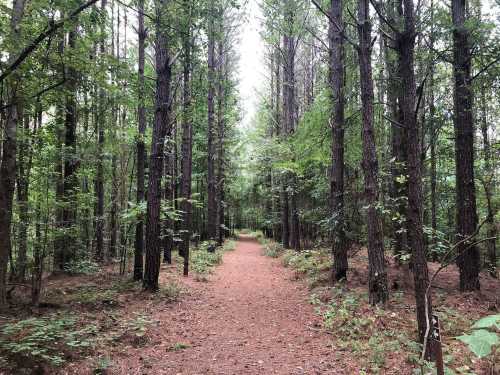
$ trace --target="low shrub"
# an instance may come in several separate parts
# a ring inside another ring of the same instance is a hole
[[[281,245],[275,242],[270,241],[266,241],[263,246],[263,251],[264,255],[270,257],[274,258],[278,258],[283,252],[284,250],[281,246]]]
[[[99,264],[89,259],[77,259],[69,261],[64,268],[67,273],[74,275],[92,275],[98,273],[101,269]]]

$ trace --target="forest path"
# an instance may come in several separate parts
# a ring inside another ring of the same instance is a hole
[[[131,352],[127,351],[125,358],[113,358],[114,367],[119,373],[136,374],[181,374],[185,375],[212,374],[343,374],[342,368],[335,369],[335,353],[330,345],[332,337],[314,328],[319,320],[308,301],[307,287],[302,283],[292,281],[293,272],[281,266],[278,260],[263,256],[260,244],[252,238],[241,236],[235,250],[225,253],[223,263],[218,267],[208,283],[196,282],[190,278],[186,280],[192,293],[170,309],[153,314],[153,318],[158,321],[158,327],[154,329],[152,342]],[[175,350],[171,350],[175,344],[187,344],[186,348]]]

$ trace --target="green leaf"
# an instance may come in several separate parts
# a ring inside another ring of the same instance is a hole
[[[477,321],[472,327],[474,329],[490,328],[495,327],[500,330],[500,314],[495,314],[497,315],[493,315],[487,316]]]
[[[479,358],[487,356],[491,353],[492,346],[499,344],[499,338],[497,334],[483,329],[473,331],[471,335],[463,335],[456,338],[468,345],[469,349]]]

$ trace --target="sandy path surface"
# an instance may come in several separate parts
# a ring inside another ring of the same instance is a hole
[[[112,373],[127,374],[171,374],[175,375],[218,374],[346,374],[336,364],[336,356],[331,346],[331,336],[322,333],[315,327],[318,321],[308,300],[307,288],[300,282],[291,281],[292,273],[280,265],[279,261],[261,255],[261,246],[253,239],[243,236],[238,242],[235,250],[225,254],[223,263],[218,267],[208,283],[196,282],[190,278],[186,280],[192,293],[167,310],[152,313],[153,319],[158,322],[153,331],[153,338],[146,345],[125,353],[118,358],[114,357]],[[172,346],[182,343],[189,347],[173,352]]]

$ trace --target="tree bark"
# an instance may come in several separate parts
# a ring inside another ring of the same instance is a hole
[[[454,75],[454,113],[455,149],[456,189],[456,224],[457,242],[474,234],[478,223],[476,208],[476,202],[474,172],[474,133],[473,110],[473,94],[471,84],[471,67],[472,59],[469,32],[465,24],[466,18],[466,0],[452,0],[453,37]],[[479,290],[480,253],[477,245],[470,245],[472,241],[466,241],[457,247],[458,257],[457,262],[460,272],[460,291],[466,291]]]
[[[371,25],[369,13],[369,0],[358,0],[358,33],[359,41],[358,52],[360,75],[360,82],[362,106],[362,118],[363,128],[362,132],[363,154],[362,166],[364,173],[364,187],[367,206],[368,252],[369,260],[369,299],[371,304],[384,303],[388,300],[387,274],[385,264],[383,241],[382,224],[378,209],[379,201],[378,168],[373,120],[373,107],[374,95],[371,60]]]
[[[217,121],[218,125],[217,130],[217,136],[218,140],[217,145],[217,215],[216,236],[219,247],[223,244],[225,231],[224,228],[225,220],[224,183],[225,176],[224,165],[225,129],[225,105],[226,63],[224,52],[224,44],[222,40],[218,40],[218,72],[217,95]],[[223,32],[223,24],[220,31]]]
[[[101,262],[105,259],[104,248],[104,151],[105,133],[104,129],[106,121],[105,111],[106,109],[106,94],[105,89],[102,85],[99,89],[98,106],[98,118],[96,124],[98,129],[97,132],[97,168],[95,184],[96,205],[95,218],[96,222],[95,227],[96,251],[96,257],[97,261]],[[103,34],[99,43],[101,60],[101,64],[104,64],[105,44],[104,34],[105,30],[104,22],[101,27],[101,31]],[[101,11],[104,15],[106,11],[107,0],[101,0]]]
[[[22,118],[22,97],[20,91],[21,80],[14,72],[7,83],[8,95],[10,101],[10,105],[7,110],[7,116],[4,129],[0,170],[0,309],[6,305],[7,292],[6,294],[7,270],[10,255],[12,251],[11,234],[12,211],[16,174],[17,124]],[[14,0],[12,6],[12,14],[10,24],[10,35],[14,46],[18,45],[20,34],[20,25],[24,12],[25,0]],[[9,51],[9,62],[15,59],[16,51]]]
[[[143,282],[144,289],[150,291],[158,291],[158,283],[161,251],[160,228],[160,212],[162,191],[161,186],[164,158],[164,146],[165,138],[171,136],[171,126],[169,117],[171,72],[167,33],[161,22],[166,12],[166,0],[161,0],[157,2],[156,17],[156,35],[155,39],[156,65],[156,84],[155,113],[149,169],[146,229],[146,258]]]
[[[497,228],[495,222],[495,215],[496,209],[494,203],[496,185],[495,176],[495,170],[491,160],[491,149],[488,131],[487,106],[484,83],[481,88],[482,115],[481,130],[483,141],[484,168],[487,174],[482,180],[484,190],[486,198],[487,208],[487,217],[486,221],[487,227],[487,235],[489,238],[486,242],[488,261],[488,270],[491,276],[497,278],[497,256],[496,252]]]
[[[345,96],[344,40],[339,29],[343,29],[342,0],[331,0],[331,17],[328,30],[329,42],[329,82],[331,90],[333,108],[331,116],[331,128],[332,133],[330,191],[331,214],[334,219],[333,228],[333,238],[332,249],[334,260],[332,274],[333,280],[338,281],[347,278],[348,262],[347,250],[348,246],[345,230],[344,193],[344,130],[345,120],[344,116]]]
[[[183,49],[184,53],[183,62],[183,82],[182,135],[181,158],[181,176],[180,197],[182,198],[180,207],[182,212],[181,230],[182,240],[179,249],[180,254],[184,257],[184,266],[183,273],[186,277],[189,272],[189,252],[191,233],[192,214],[191,195],[192,173],[192,145],[191,90],[191,28],[189,19],[191,12],[191,8],[187,0],[182,4],[184,4],[188,24],[185,30],[185,34],[183,38]]]
[[[137,110],[138,122],[138,135],[136,143],[137,156],[137,176],[136,199],[136,205],[141,206],[145,198],[145,167],[146,153],[144,140],[146,127],[145,92],[145,79],[144,75],[145,55],[145,47],[146,33],[144,25],[144,0],[138,0],[138,27],[137,31],[138,35],[138,106]],[[134,272],[133,279],[137,281],[142,280],[143,272],[144,229],[144,214],[141,212],[136,223],[134,249]]]
[[[26,275],[28,245],[28,233],[30,217],[29,216],[29,190],[33,151],[32,144],[32,140],[36,130],[37,122],[35,117],[33,134],[30,134],[30,117],[25,115],[23,131],[22,137],[19,141],[18,166],[17,183],[17,200],[19,215],[18,241],[19,241],[18,247],[15,279],[19,282],[24,282]]]
[[[427,326],[427,321],[431,321],[432,305],[430,295],[428,299],[427,316],[425,296],[429,281],[424,242],[422,218],[422,189],[420,135],[415,113],[416,105],[416,89],[414,68],[415,28],[415,20],[413,0],[402,0],[404,15],[403,24],[404,30],[398,33],[396,41],[396,48],[399,59],[399,75],[402,83],[401,100],[402,123],[406,128],[406,137],[408,165],[408,204],[407,221],[408,245],[412,252],[412,262],[414,278],[419,339],[422,344]],[[426,352],[431,353],[428,347]]]
[[[208,40],[208,95],[207,99],[208,107],[208,116],[207,139],[208,144],[207,155],[207,215],[206,219],[207,229],[207,235],[209,240],[216,240],[216,234],[217,213],[216,194],[215,156],[216,153],[214,104],[215,94],[216,61],[215,60],[215,40],[216,36],[215,29],[215,11],[213,3],[211,6],[211,13],[209,21]]]

